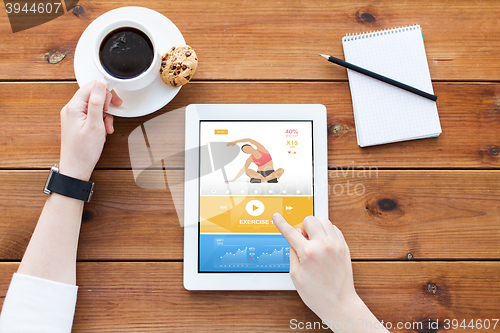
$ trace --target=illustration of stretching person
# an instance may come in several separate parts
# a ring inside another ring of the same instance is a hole
[[[271,156],[267,149],[260,143],[252,139],[247,138],[228,143],[227,146],[233,146],[238,143],[247,142],[251,144],[244,144],[240,149],[245,153],[251,155],[246,161],[242,169],[238,173],[233,180],[227,181],[228,182],[234,182],[245,173],[249,177],[251,183],[259,183],[264,182],[273,183],[277,183],[279,178],[283,175],[285,169],[281,168],[274,170],[273,163]],[[249,168],[249,167],[252,162],[256,164],[258,168],[257,171]],[[256,147],[255,149],[252,145]]]

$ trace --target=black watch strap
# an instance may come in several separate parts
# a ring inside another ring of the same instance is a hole
[[[64,175],[59,173],[57,166],[52,168],[46,183],[44,190],[45,193],[49,194],[53,192],[69,197],[87,202],[89,202],[93,193],[94,183],[81,180]]]

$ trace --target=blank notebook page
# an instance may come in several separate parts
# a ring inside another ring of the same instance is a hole
[[[437,110],[436,102],[348,69],[349,82],[352,98],[358,143],[361,147],[400,141],[436,136],[442,132]],[[421,28],[417,26],[413,26],[351,36],[343,37],[343,47],[346,61],[374,72],[406,84],[426,92],[433,94],[433,89],[426,56]]]

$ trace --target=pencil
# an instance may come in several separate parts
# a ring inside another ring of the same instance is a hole
[[[423,91],[402,83],[381,75],[360,67],[331,56],[319,54],[322,58],[323,57],[329,61],[362,74],[369,76],[373,78],[384,82],[400,88],[410,92],[421,96],[429,99],[433,101],[436,101],[438,97]]]

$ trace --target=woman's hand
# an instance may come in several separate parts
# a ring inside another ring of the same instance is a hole
[[[352,270],[349,249],[340,230],[325,218],[318,219],[312,216],[306,217],[303,222],[303,230],[293,228],[280,214],[276,212],[273,216],[274,223],[290,244],[290,275],[298,292],[304,303],[320,317],[325,320],[333,320],[332,316],[342,313],[351,304],[358,302],[359,298],[354,287]]]
[[[93,170],[102,152],[107,134],[112,134],[114,130],[113,125],[113,116],[106,113],[110,103],[116,106],[123,104],[121,100],[114,92],[108,92],[102,83],[93,81],[85,85],[77,91],[71,100],[61,111],[61,143],[60,168],[60,173],[82,180],[88,181]]]

